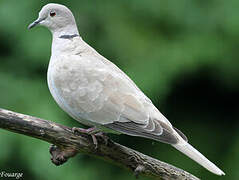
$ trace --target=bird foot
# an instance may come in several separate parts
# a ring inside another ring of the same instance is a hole
[[[86,129],[77,127],[73,127],[72,130],[74,134],[81,133],[91,135],[89,134],[94,134],[100,131],[95,127],[93,127]]]
[[[49,151],[51,155],[51,159],[52,163],[56,165],[57,166],[64,164],[68,159],[76,155],[77,153],[78,152],[74,149],[70,148],[59,148],[59,147],[55,145],[51,145]]]
[[[94,146],[95,144],[95,149],[98,149],[98,143],[99,145],[97,138],[98,137],[102,138],[104,141],[106,146],[108,143],[108,139],[109,139],[105,134],[95,127],[90,128],[86,129],[74,127],[73,126],[72,130],[74,134],[79,133],[87,134],[87,135],[91,136]]]

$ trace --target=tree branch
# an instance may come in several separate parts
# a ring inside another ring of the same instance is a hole
[[[57,165],[64,163],[69,158],[73,156],[78,153],[85,153],[105,160],[110,161],[120,166],[130,170],[134,171],[136,177],[140,174],[152,177],[155,179],[168,180],[197,180],[199,179],[187,172],[168,164],[155,159],[119,144],[116,143],[111,140],[108,140],[108,144],[104,143],[103,138],[97,136],[98,144],[99,142],[97,149],[96,149],[91,137],[83,133],[77,134],[73,132],[71,128],[49,121],[34,117],[10,111],[4,109],[0,109],[0,128],[43,140],[55,145],[50,147],[50,151],[52,155],[52,162]]]

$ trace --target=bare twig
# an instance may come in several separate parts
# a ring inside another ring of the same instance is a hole
[[[34,117],[2,109],[0,109],[0,128],[43,140],[53,144],[50,149],[50,152],[52,156],[51,160],[54,164],[58,165],[62,164],[67,161],[68,158],[72,157],[78,153],[84,153],[95,156],[114,163],[128,169],[133,170],[136,176],[140,175],[144,175],[152,177],[155,179],[170,180],[197,180],[199,179],[185,171],[168,164],[155,159],[119,144],[116,143],[109,139],[107,144],[101,137],[97,137],[98,143],[98,148],[96,149],[91,137],[85,134],[81,133],[77,134],[73,132],[71,128],[49,121]]]

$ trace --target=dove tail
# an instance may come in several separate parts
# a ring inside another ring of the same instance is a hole
[[[211,162],[203,155],[192,146],[188,143],[184,141],[183,143],[182,141],[177,144],[173,144],[172,146],[176,148],[178,150],[192,159],[211,172],[217,175],[225,175],[225,173],[221,170],[214,164]]]

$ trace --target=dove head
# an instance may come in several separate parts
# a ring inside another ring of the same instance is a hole
[[[78,34],[78,31],[73,14],[72,13],[66,6],[58,4],[52,3],[51,3],[44,6],[39,13],[39,16],[37,20],[36,20],[27,27],[30,29],[38,25],[41,25],[47,27],[53,34],[54,35],[55,33],[64,35],[65,34],[67,35]]]

